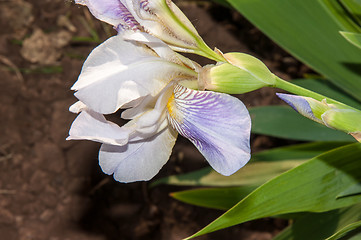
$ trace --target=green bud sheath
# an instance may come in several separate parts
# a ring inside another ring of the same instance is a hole
[[[350,109],[332,109],[328,111],[327,111],[323,114],[322,115],[322,119],[326,126],[346,132],[350,134],[355,133],[361,133],[361,112],[352,110]]]
[[[263,87],[275,85],[275,77],[261,61],[254,57],[247,54],[239,53],[228,53],[223,55],[227,62],[218,63],[217,65],[209,65],[204,67],[199,80],[200,88],[231,94],[240,94],[252,91]]]

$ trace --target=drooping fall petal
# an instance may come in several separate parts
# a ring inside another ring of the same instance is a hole
[[[174,90],[174,94],[170,99],[167,106],[168,114],[168,118],[172,126],[183,136],[189,139],[199,150],[214,169],[218,172],[224,175],[231,175],[246,164],[250,158],[250,147],[249,143],[250,137],[251,120],[248,111],[242,102],[236,98],[226,94],[204,91],[196,91],[177,85]]]
[[[166,128],[161,132],[150,138],[130,143],[124,146],[118,146],[103,144],[99,153],[99,164],[104,172],[109,175],[114,174],[114,179],[121,182],[126,182],[143,181],[149,180],[157,174],[162,167],[168,160],[175,142],[177,134],[172,128]]]

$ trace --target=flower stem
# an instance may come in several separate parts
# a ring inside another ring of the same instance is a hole
[[[326,99],[327,103],[335,104],[339,104],[347,107],[348,108],[352,108],[348,106],[331,98],[322,95],[294,84],[286,81],[282,79],[275,75],[275,84],[271,87],[274,87],[279,88],[294,94],[307,97],[310,97],[318,101],[323,101],[321,100]]]

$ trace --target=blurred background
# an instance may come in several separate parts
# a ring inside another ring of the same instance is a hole
[[[4,240],[62,240],[181,239],[194,233],[219,216],[223,212],[187,205],[171,198],[168,194],[183,188],[172,186],[158,186],[150,189],[148,182],[125,184],[119,183],[101,172],[97,162],[97,155],[100,144],[86,141],[65,141],[71,124],[76,115],[68,112],[68,107],[76,101],[70,88],[79,75],[83,63],[90,51],[104,40],[116,33],[111,27],[95,19],[85,7],[78,6],[73,2],[61,0],[0,0],[0,212],[0,238]],[[248,53],[260,58],[275,74],[287,80],[301,77],[312,71],[278,47],[238,13],[215,3],[206,1],[184,1],[178,0],[177,4],[196,27],[206,43],[225,52],[235,51]],[[264,219],[247,223],[204,236],[197,239],[226,239],[265,240],[270,239],[288,224],[284,220]],[[173,174],[183,173],[198,169],[208,165],[191,143],[179,136],[170,160],[156,177],[156,179]],[[276,90],[264,88],[258,91],[238,96],[249,107],[281,103],[274,94]],[[290,140],[283,140],[252,134],[252,151],[256,152],[268,148],[288,144]],[[202,57],[190,57],[203,65],[210,63]]]

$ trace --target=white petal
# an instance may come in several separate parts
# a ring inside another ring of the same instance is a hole
[[[120,127],[116,124],[106,120],[103,115],[102,115],[88,109],[81,112],[74,121],[69,132],[69,136],[66,140],[88,140],[115,145],[122,145],[127,144],[130,134],[133,130],[126,127]]]
[[[174,91],[174,97],[170,99],[167,106],[169,119],[172,126],[182,135],[190,140],[199,150],[214,169],[218,172],[224,175],[231,175],[246,164],[250,158],[250,144],[249,146],[250,136],[251,120],[247,110],[243,103],[238,99],[229,95],[225,94],[206,91],[196,91],[177,85]]]
[[[123,33],[124,39],[131,41],[135,41],[140,42],[145,44],[154,50],[160,57],[172,62],[182,65],[184,65],[198,72],[203,68],[197,63],[175,52],[166,44],[158,38],[151,35],[147,33],[136,31],[138,32],[129,31],[127,31]]]
[[[78,101],[69,107],[69,111],[73,113],[78,113],[87,108],[85,104],[80,101]]]
[[[123,34],[125,40],[135,41],[140,42],[145,44],[151,48],[162,58],[175,63],[179,64],[183,64],[179,56],[182,56],[181,55],[175,52],[166,44],[158,38],[155,37],[149,34],[142,32],[136,32],[128,31]]]
[[[173,83],[169,83],[156,97],[150,97],[149,95],[145,98],[144,98],[142,103],[141,103],[136,107],[129,109],[124,112],[127,117],[131,116],[136,123],[136,130],[144,139],[144,136],[150,136],[155,134],[163,129],[167,125],[163,125],[166,120],[166,106],[169,98],[172,94],[173,87]]]
[[[164,120],[165,118],[165,109],[169,98],[171,97],[174,84],[170,83],[162,90],[158,96],[154,97],[157,100],[152,108],[152,110],[144,114],[144,116],[140,117],[137,122],[138,128],[145,128],[154,125],[158,122],[159,122],[162,116]]]
[[[152,51],[144,46],[125,41],[124,40],[122,35],[118,35],[110,38],[95,48],[90,54],[84,63],[81,73],[77,82],[73,85],[72,89],[77,90],[87,86],[88,86],[98,79],[84,79],[82,75],[88,72],[93,72],[92,74],[96,74],[93,69],[103,65],[105,66],[110,65],[107,70],[102,73],[97,75],[107,74],[112,75],[107,72],[110,71],[113,73],[115,71],[120,71],[125,69],[132,64],[148,58],[152,59],[153,57],[157,58],[157,55]],[[116,69],[111,69],[114,67]]]
[[[141,114],[142,113],[148,110],[153,106],[154,106],[156,100],[155,97],[151,96],[152,95],[148,95],[142,98],[138,98],[142,100],[140,101],[134,106],[125,110],[121,113],[121,118],[126,119],[131,119],[135,118]]]
[[[126,42],[119,35],[111,38],[95,49],[89,56],[84,65],[78,80],[74,85],[73,89],[78,90],[75,94],[76,97],[90,108],[97,112],[104,114],[108,114],[114,112],[125,104],[149,94],[154,96],[160,92],[160,90],[174,78],[189,73],[189,69],[162,59],[156,56],[144,47],[140,47],[132,43]]]
[[[154,137],[141,141],[133,142],[123,146],[102,145],[99,154],[99,163],[104,173],[111,175],[114,174],[115,181],[124,182],[130,182],[148,180],[154,177],[168,160],[176,139],[176,134],[171,128],[166,128],[166,129]]]

